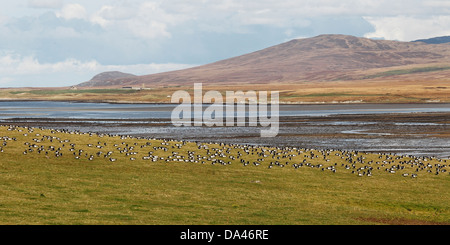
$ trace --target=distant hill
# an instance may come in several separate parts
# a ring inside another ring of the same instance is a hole
[[[136,75],[121,72],[117,71],[107,71],[109,72],[104,72],[96,75],[90,80],[86,82],[82,83],[76,86],[84,87],[88,87],[103,86],[103,84],[108,83],[117,79],[122,79],[127,78],[136,77]]]
[[[187,85],[197,82],[201,82],[207,85],[224,83],[231,84],[271,83],[312,82],[317,82],[341,80],[352,80],[371,77],[371,71],[382,68],[403,69],[412,65],[425,66],[450,63],[450,44],[429,45],[423,42],[405,42],[382,40],[375,40],[344,35],[321,35],[316,37],[293,40],[255,52],[188,69],[141,76],[137,76],[111,79],[102,79],[102,81],[87,83],[91,86],[139,86],[143,84],[149,87],[167,85]],[[380,75],[401,74],[405,72],[384,73]],[[410,73],[417,73],[420,69]]]
[[[423,39],[412,41],[415,42],[423,42],[429,44],[436,44],[449,43],[450,41],[450,36],[444,36],[440,37],[436,37],[427,39]]]

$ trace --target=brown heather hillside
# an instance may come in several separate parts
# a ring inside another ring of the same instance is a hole
[[[414,76],[426,73],[434,74],[446,71],[450,66],[450,44],[428,44],[421,42],[406,42],[379,40],[374,40],[343,35],[321,35],[316,37],[303,39],[297,39],[251,53],[209,64],[187,69],[156,74],[87,82],[79,86],[107,87],[130,86],[140,86],[185,85],[190,85],[196,82],[201,82],[205,85],[224,84],[259,84],[264,83],[271,84],[300,83],[307,82],[363,80],[389,77],[401,75],[407,75],[407,80],[415,80]],[[447,74],[437,77],[445,78]]]
[[[117,71],[111,71],[107,72],[103,72],[95,76],[90,80],[79,85],[80,86],[84,87],[97,86],[98,84],[107,83],[116,79],[122,79],[132,77],[136,77],[135,75],[127,73],[125,73]]]

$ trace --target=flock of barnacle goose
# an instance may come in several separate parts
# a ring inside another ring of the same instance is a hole
[[[372,153],[343,150],[328,149],[320,150],[291,147],[270,147],[250,145],[215,143],[211,142],[207,143],[137,137],[126,135],[115,135],[52,129],[39,128],[41,133],[36,133],[34,127],[20,127],[9,125],[3,127],[10,132],[20,133],[24,139],[30,139],[23,142],[24,149],[21,155],[36,154],[59,159],[73,158],[79,160],[84,159],[91,161],[101,158],[106,159],[111,162],[141,160],[154,162],[158,161],[169,162],[185,162],[218,165],[238,164],[245,166],[264,167],[268,169],[290,167],[295,169],[306,168],[312,168],[326,172],[335,173],[339,171],[345,171],[360,177],[371,177],[378,171],[384,171],[391,174],[400,174],[404,177],[415,178],[424,173],[437,175],[449,173],[449,164],[450,160],[433,157],[425,157],[407,156],[384,153]],[[72,135],[86,135],[99,137],[96,141],[87,144],[73,143],[68,139],[64,139],[51,135],[57,133]],[[7,150],[9,141],[17,141],[17,137],[0,134],[0,154]],[[104,137],[117,137],[125,141],[115,140],[113,144],[100,140]],[[183,149],[189,143],[191,150]],[[129,141],[137,138],[145,141]],[[43,131],[50,133],[44,135]]]

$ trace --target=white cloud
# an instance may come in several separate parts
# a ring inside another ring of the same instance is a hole
[[[98,73],[109,71],[118,71],[140,75],[144,75],[174,70],[182,69],[191,67],[194,65],[172,63],[158,64],[153,63],[149,64],[117,65],[103,65],[95,60],[87,61],[83,62],[75,59],[67,59],[63,61],[54,63],[41,63],[39,60],[32,56],[23,57],[13,53],[6,53],[0,57],[0,74],[8,74],[6,75],[0,75],[0,85],[4,87],[15,87],[34,86],[63,86],[74,85],[88,80]],[[45,83],[37,84],[35,83],[45,79]],[[47,74],[52,74],[52,76],[47,76]]]
[[[130,6],[120,6],[104,5],[95,13],[90,17],[91,22],[101,25],[103,27],[105,27],[112,24],[116,21],[122,21],[130,19],[136,14],[136,9],[135,9]]]
[[[98,24],[104,28],[111,30],[111,29],[120,30],[128,32],[137,37],[147,39],[151,39],[163,37],[164,38],[169,38],[172,36],[168,29],[171,26],[177,25],[190,18],[188,15],[184,15],[166,12],[158,3],[152,2],[143,2],[145,3],[123,6],[125,5],[105,5],[100,8],[100,10],[93,14],[90,18],[91,22]]]
[[[450,35],[450,31],[448,28],[450,25],[450,16],[428,16],[424,17],[404,16],[395,16],[393,17],[365,17],[365,19],[375,27],[375,31],[364,35],[368,38],[383,38],[389,40],[409,41],[426,38]]]
[[[98,15],[107,20],[124,20],[132,18],[136,12],[135,9],[129,6],[119,6],[103,5],[96,15]]]
[[[23,57],[19,55],[15,54],[6,54],[0,58],[0,74],[25,75],[59,72],[70,71],[95,70],[99,65],[96,61],[82,62],[72,59],[68,59],[64,61],[55,63],[40,63],[35,57],[31,56],[27,56]]]
[[[87,14],[88,15],[86,10],[82,5],[78,4],[67,4],[59,11],[56,14],[57,17],[62,18],[67,20],[74,19],[83,19],[87,18]]]
[[[63,3],[62,0],[28,0],[28,6],[32,8],[47,8],[56,9],[61,7]]]

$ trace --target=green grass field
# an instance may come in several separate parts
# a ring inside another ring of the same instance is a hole
[[[0,126],[0,224],[147,224],[151,225],[178,224],[264,225],[307,224],[450,224],[450,189],[449,160],[340,151],[324,151],[290,148],[251,147],[211,143],[182,142],[38,129]],[[410,176],[417,173],[416,179]]]

